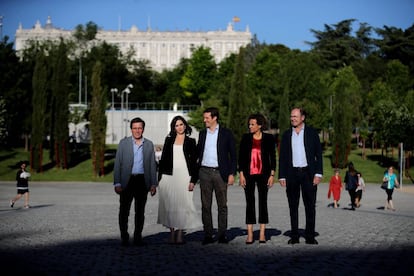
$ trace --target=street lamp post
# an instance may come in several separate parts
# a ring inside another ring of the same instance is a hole
[[[114,109],[115,111],[114,104],[114,94],[119,92],[117,88],[111,88],[110,93],[111,91],[112,96],[112,100],[111,117],[111,121],[112,137],[112,142],[113,144],[115,140],[114,125]]]
[[[116,88],[111,88],[110,92],[112,93],[112,110],[116,109],[114,107],[114,94],[117,93],[118,93],[118,89]]]
[[[126,96],[126,109],[128,109],[128,94],[132,93],[131,92],[130,88],[131,90],[133,87],[132,83],[131,85],[130,83],[121,93],[121,101],[123,113],[123,120],[125,123],[125,138],[127,135],[128,123],[128,119],[126,118],[124,118],[123,98],[123,95],[125,92]]]

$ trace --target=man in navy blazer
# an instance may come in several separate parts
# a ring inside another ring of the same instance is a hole
[[[131,120],[130,125],[132,136],[123,138],[120,142],[116,154],[114,168],[114,188],[116,193],[120,195],[119,223],[122,245],[126,246],[129,244],[128,221],[132,200],[134,200],[135,210],[135,218],[134,245],[140,246],[144,244],[142,237],[142,232],[144,224],[145,214],[145,207],[149,190],[152,196],[156,194],[156,188],[158,184],[157,179],[157,165],[155,159],[155,154],[153,142],[143,137],[143,133],[145,128],[145,122],[140,118],[135,118]]]
[[[234,136],[230,130],[219,125],[219,110],[213,106],[203,111],[203,118],[206,128],[200,132],[197,146],[199,159],[198,160],[201,195],[202,207],[202,220],[205,234],[203,242],[204,245],[214,242],[213,235],[212,208],[212,200],[213,190],[215,193],[218,209],[218,232],[217,234],[219,243],[229,243],[226,235],[228,214],[227,205],[227,185],[233,185],[237,167],[236,150]]]
[[[305,236],[306,244],[317,244],[315,237],[315,209],[317,186],[321,180],[323,172],[322,151],[318,133],[312,128],[304,123],[305,119],[305,112],[299,108],[293,108],[290,117],[292,127],[283,133],[280,149],[279,162],[279,182],[282,187],[286,187],[286,191],[290,210],[291,230],[291,238],[287,243],[292,244],[299,243],[298,218],[298,209],[301,189],[305,210],[306,221]]]

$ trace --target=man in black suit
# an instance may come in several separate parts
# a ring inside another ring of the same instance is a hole
[[[203,245],[215,242],[213,236],[212,207],[213,190],[215,193],[218,209],[218,243],[229,243],[226,235],[228,214],[227,205],[227,185],[233,185],[237,167],[236,150],[234,136],[230,130],[219,125],[219,112],[217,108],[211,107],[203,111],[203,118],[206,128],[199,133],[198,146],[197,144],[199,158],[198,163],[200,167],[199,173],[202,207],[202,220],[205,234],[203,242]]]
[[[292,244],[299,243],[298,218],[298,209],[301,189],[305,210],[306,219],[305,238],[307,244],[318,244],[315,238],[315,207],[317,187],[321,180],[323,172],[322,151],[318,133],[312,128],[304,123],[305,119],[305,112],[300,108],[293,108],[290,117],[292,128],[283,133],[280,149],[279,162],[279,181],[281,186],[285,187],[289,205],[291,225],[291,238],[287,243]]]

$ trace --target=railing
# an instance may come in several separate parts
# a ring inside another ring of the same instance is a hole
[[[200,106],[196,105],[182,105],[173,103],[161,102],[129,102],[127,106],[124,102],[124,106],[125,110],[172,110],[189,111],[193,111],[195,110]],[[121,110],[121,102],[114,102],[114,109],[117,110]],[[112,105],[110,102],[107,109],[112,109]]]

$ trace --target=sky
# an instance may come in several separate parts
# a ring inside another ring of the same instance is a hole
[[[306,41],[311,42],[316,41],[310,29],[321,31],[325,30],[325,25],[333,25],[347,19],[356,19],[357,23],[353,25],[355,32],[361,23],[366,23],[375,28],[396,27],[404,30],[414,25],[414,0],[239,0],[0,0],[0,16],[3,16],[1,32],[3,36],[9,36],[9,42],[14,41],[15,33],[21,23],[24,29],[31,29],[38,20],[44,26],[49,15],[55,27],[70,30],[74,29],[79,23],[83,25],[91,21],[104,30],[129,30],[133,25],[144,31],[149,25],[153,31],[209,31],[224,30],[231,21],[235,15],[241,20],[233,25],[236,30],[244,31],[248,27],[251,33],[256,35],[259,41],[270,44],[282,44],[292,49],[308,50],[310,48]]]

